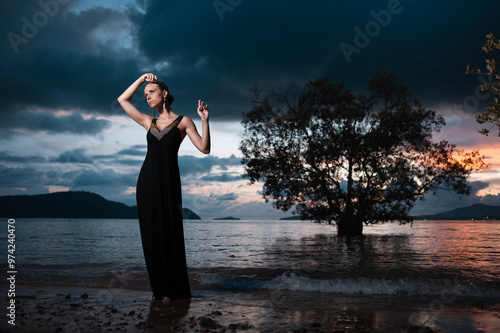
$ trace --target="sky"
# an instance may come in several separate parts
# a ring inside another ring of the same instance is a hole
[[[292,215],[274,209],[262,200],[262,184],[249,185],[243,174],[239,144],[242,138],[241,114],[250,110],[249,87],[255,84],[283,89],[293,81],[300,84],[325,76],[333,82],[344,82],[354,93],[366,91],[367,81],[379,69],[398,73],[413,93],[425,106],[443,115],[448,123],[441,132],[434,135],[435,140],[446,140],[467,151],[479,149],[490,165],[490,170],[470,177],[471,195],[461,198],[447,192],[429,195],[411,211],[415,214],[432,214],[476,203],[500,205],[500,139],[494,131],[488,136],[479,135],[475,115],[482,112],[492,97],[478,89],[487,76],[465,75],[466,65],[484,68],[485,53],[481,49],[488,32],[500,33],[500,2],[496,0],[465,1],[461,0],[316,1],[208,0],[127,0],[123,1],[65,0],[0,0],[1,53],[0,128],[0,195],[41,194],[62,191],[91,191],[111,200],[135,206],[135,185],[146,151],[146,131],[128,117],[115,99],[143,73],[152,72],[167,84],[175,98],[174,111],[192,118],[200,131],[202,126],[196,111],[198,98],[209,104],[212,147],[210,155],[202,155],[186,137],[180,148],[179,157],[183,189],[183,205],[205,218],[232,216],[248,219],[268,219]],[[143,112],[151,114],[141,88],[132,101]]]

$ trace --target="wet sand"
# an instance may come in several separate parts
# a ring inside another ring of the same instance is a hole
[[[164,305],[150,303],[150,292],[115,288],[111,289],[80,287],[50,287],[18,286],[16,296],[15,326],[8,324],[9,317],[4,316],[0,323],[0,331],[5,332],[226,332],[460,332],[500,332],[500,300],[431,296],[390,296],[350,295],[314,292],[270,291],[266,290],[246,291],[194,290],[192,300],[177,301]],[[1,306],[5,310],[10,299],[3,297]]]

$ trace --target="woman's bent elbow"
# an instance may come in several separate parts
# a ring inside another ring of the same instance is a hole
[[[123,103],[130,102],[130,99],[125,97],[121,95],[117,98],[118,103],[121,105],[123,105]]]

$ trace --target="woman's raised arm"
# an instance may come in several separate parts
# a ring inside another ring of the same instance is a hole
[[[209,114],[208,105],[204,105],[204,103],[199,99],[197,111],[201,119],[202,123],[202,135],[200,136],[193,121],[189,118],[187,118],[186,123],[186,133],[196,148],[201,152],[205,154],[209,154],[211,149],[211,145],[209,123]]]
[[[133,83],[118,97],[118,101],[121,106],[130,117],[142,126],[147,130],[149,129],[152,119],[152,117],[141,112],[130,102],[132,98],[137,91],[144,82],[155,82],[157,79],[157,77],[149,72],[148,74],[144,74],[140,77]]]

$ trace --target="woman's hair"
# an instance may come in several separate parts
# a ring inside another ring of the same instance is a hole
[[[165,83],[160,81],[155,81],[157,82],[152,82],[156,84],[160,87],[160,88],[162,92],[165,90],[168,92],[167,99],[167,103],[168,101],[169,105],[173,105],[172,104],[174,100],[174,96],[170,94],[170,92],[168,88]]]

